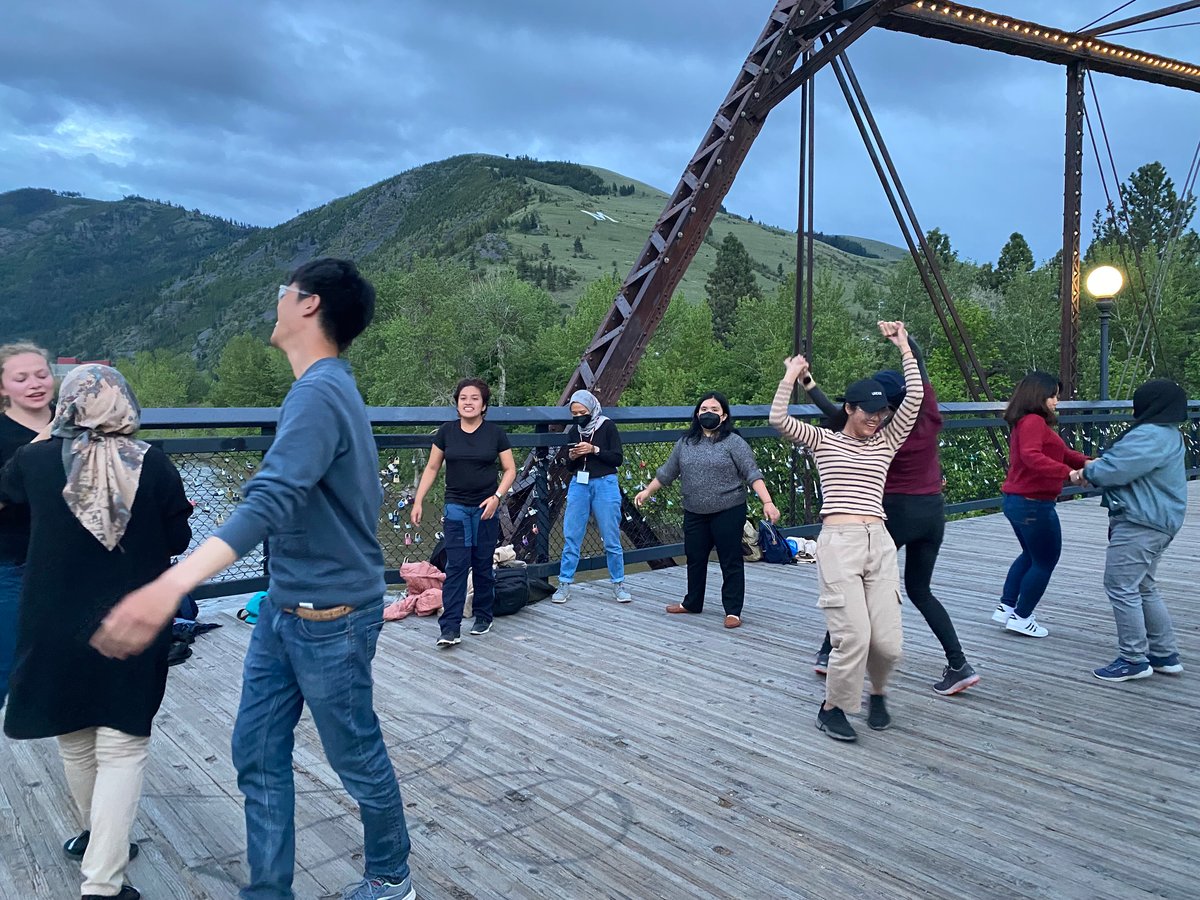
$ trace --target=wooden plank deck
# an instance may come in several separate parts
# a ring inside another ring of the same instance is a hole
[[[749,566],[746,625],[733,633],[720,628],[715,565],[706,615],[683,618],[662,613],[682,593],[683,568],[633,576],[635,603],[618,607],[593,584],[564,607],[543,602],[450,652],[434,651],[435,623],[411,620],[385,625],[376,665],[378,706],[407,806],[418,895],[426,900],[512,898],[1194,898],[1200,895],[1195,858],[1200,854],[1200,743],[1200,602],[1194,589],[1200,548],[1200,513],[1194,512],[1160,568],[1189,672],[1121,685],[1101,684],[1088,670],[1115,657],[1114,625],[1101,588],[1105,518],[1095,500],[1061,506],[1067,549],[1038,615],[1052,635],[1039,641],[1004,633],[988,620],[1016,543],[1002,516],[981,517],[951,524],[934,583],[983,682],[962,696],[941,699],[929,689],[943,665],[938,646],[915,610],[906,605],[906,656],[891,696],[896,727],[880,735],[861,727],[858,745],[835,744],[813,727],[823,685],[808,665],[823,630],[812,567]],[[193,660],[172,672],[134,837],[143,845],[130,876],[149,898],[229,898],[245,875],[242,811],[228,748],[248,627],[222,613],[225,627],[198,640]],[[60,841],[76,830],[53,742],[13,743],[0,738],[0,897],[77,898],[78,870],[61,856]],[[301,898],[327,897],[359,876],[361,838],[356,810],[325,761],[307,715],[298,729],[296,758]]]

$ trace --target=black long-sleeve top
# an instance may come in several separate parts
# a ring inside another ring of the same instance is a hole
[[[597,478],[616,474],[623,461],[623,450],[620,435],[615,425],[611,420],[607,420],[593,433],[590,439],[583,437],[578,427],[573,424],[566,429],[565,434],[569,443],[586,442],[596,446],[600,452],[576,459],[570,459],[567,446],[561,449],[561,456],[569,470],[574,473],[584,469],[589,472],[589,478]]]

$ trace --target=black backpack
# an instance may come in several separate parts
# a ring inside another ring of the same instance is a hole
[[[527,566],[500,566],[495,569],[495,596],[493,608],[493,616],[505,616],[517,613],[529,602],[529,578]]]
[[[764,562],[782,564],[795,564],[795,558],[785,536],[778,527],[767,521],[761,521],[759,527],[759,545],[762,551]]]

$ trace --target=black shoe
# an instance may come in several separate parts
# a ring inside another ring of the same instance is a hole
[[[827,675],[830,655],[829,651],[819,651],[815,657],[813,669],[816,674],[821,675]]]
[[[886,708],[885,696],[881,695],[870,695],[869,699],[868,726],[874,730],[885,730],[892,726],[892,719]]]
[[[90,840],[90,831],[86,830],[70,839],[63,844],[63,851],[68,858],[78,861],[82,861]],[[139,854],[139,848],[138,844],[130,842],[129,858],[132,862]]]
[[[857,734],[846,718],[844,712],[839,708],[835,707],[826,711],[823,704],[819,709],[817,727],[833,739],[848,742],[857,741]]]
[[[436,643],[436,647],[440,649],[445,649],[460,643],[461,639],[460,632],[443,632]]]
[[[942,679],[933,685],[934,691],[940,695],[947,696],[961,692],[974,685],[980,680],[978,675],[969,663],[964,663],[962,667],[955,669],[948,665],[944,668]]]
[[[469,633],[476,636],[488,634],[492,628],[492,621],[482,622],[480,620],[476,619],[474,624]]]
[[[113,896],[96,895],[94,894],[82,895],[81,900],[140,900],[141,896],[140,892],[130,885],[125,884],[117,895]]]

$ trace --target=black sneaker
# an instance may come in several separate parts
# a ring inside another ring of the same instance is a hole
[[[442,649],[451,647],[460,643],[461,639],[460,632],[443,632],[436,643],[436,647]]]
[[[947,696],[961,692],[974,685],[980,680],[978,675],[969,663],[964,663],[962,667],[955,669],[948,665],[944,668],[941,680],[933,685],[934,691],[940,695]]]
[[[474,624],[469,633],[472,635],[486,635],[492,630],[492,621],[482,622],[480,620],[476,619]]]
[[[828,671],[830,652],[818,652],[815,658],[813,668],[814,672],[819,675],[826,675]]]
[[[853,742],[857,740],[857,734],[846,718],[844,712],[839,708],[835,707],[829,710],[825,710],[823,705],[819,708],[817,725],[818,729],[825,733],[833,739],[846,742]]]
[[[874,730],[885,730],[892,726],[892,719],[886,708],[886,703],[884,695],[870,695],[869,699],[868,726]]]
[[[140,892],[131,885],[125,883],[117,895],[96,895],[94,894],[82,895],[82,900],[140,900],[141,896]]]
[[[90,840],[90,831],[86,830],[66,841],[63,845],[64,855],[73,860],[82,861]],[[139,845],[131,841],[129,851],[129,857],[131,861],[139,855]]]

